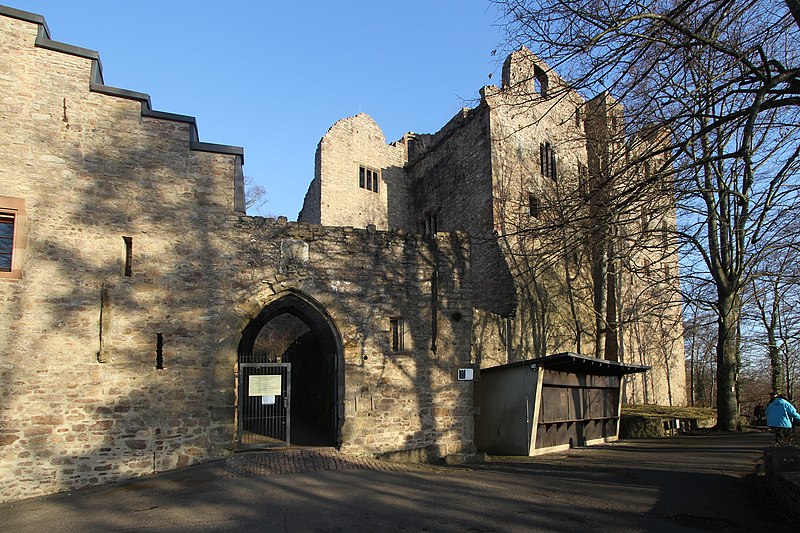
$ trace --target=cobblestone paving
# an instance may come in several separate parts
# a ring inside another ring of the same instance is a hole
[[[226,477],[255,477],[293,473],[335,470],[347,470],[362,469],[392,471],[403,471],[415,469],[415,465],[397,463],[362,457],[348,455],[331,448],[316,448],[312,449],[295,449],[237,453],[226,460],[225,469]]]

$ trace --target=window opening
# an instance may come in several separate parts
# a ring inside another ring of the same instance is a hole
[[[405,337],[405,320],[402,318],[390,318],[391,338],[391,351],[396,352],[405,350],[404,335]]]
[[[380,171],[363,166],[359,166],[359,187],[377,193],[378,191],[378,184],[380,177]]]
[[[164,369],[163,362],[163,337],[162,333],[157,333],[156,359],[156,369]]]
[[[12,263],[15,223],[15,215],[8,213],[0,213],[0,271],[5,272],[12,272]]]
[[[125,252],[124,275],[126,277],[132,277],[132,237],[123,237],[125,245]]]
[[[538,218],[540,213],[540,203],[538,198],[533,194],[529,192],[529,216],[534,218]]]
[[[557,178],[556,165],[556,153],[549,142],[540,143],[540,166],[542,175],[554,180]]]
[[[548,92],[548,79],[546,74],[539,66],[534,66],[534,87],[535,91],[541,95],[542,97],[546,97]]]
[[[576,106],[575,115],[575,123],[576,127],[580,128],[582,124],[582,120],[581,109],[579,106]]]
[[[426,215],[425,224],[425,234],[431,235],[438,232],[438,222],[436,213],[431,212]]]
[[[585,198],[588,194],[588,174],[586,165],[579,161],[577,165],[578,169],[578,188],[579,194],[581,198]]]
[[[512,322],[510,317],[505,317],[503,321],[503,329],[502,334],[503,344],[507,358],[511,358],[513,354],[512,351]]]

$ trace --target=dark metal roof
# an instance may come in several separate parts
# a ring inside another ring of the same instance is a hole
[[[488,368],[480,369],[483,372],[520,366],[530,366],[534,365],[549,370],[576,374],[599,375],[623,375],[644,372],[652,367],[640,365],[633,365],[567,352],[562,353]]]

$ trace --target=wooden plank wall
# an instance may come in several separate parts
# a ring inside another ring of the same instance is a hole
[[[592,440],[616,436],[619,414],[620,376],[599,376],[564,373],[545,370],[536,435],[536,449],[569,444],[573,446],[581,446]]]

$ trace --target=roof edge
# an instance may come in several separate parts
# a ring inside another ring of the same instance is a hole
[[[621,375],[645,372],[651,369],[651,366],[626,364],[619,362],[602,359],[570,352],[563,352],[557,354],[510,363],[482,369],[481,372],[524,366],[537,366],[548,370],[597,375]]]

